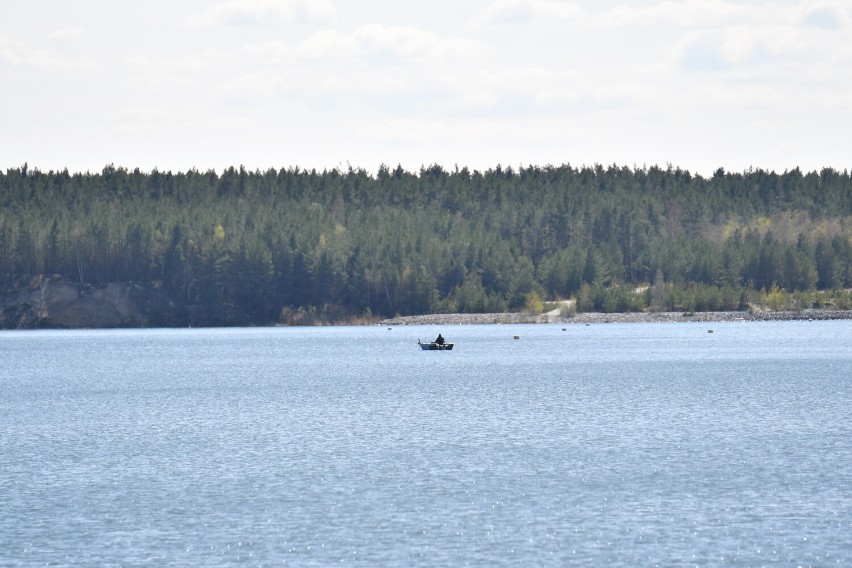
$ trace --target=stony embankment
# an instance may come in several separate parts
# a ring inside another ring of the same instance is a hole
[[[547,323],[574,324],[611,323],[646,323],[751,321],[825,320],[839,320],[852,319],[852,310],[803,310],[801,311],[706,312],[691,313],[669,312],[627,313],[580,313],[570,317],[541,316],[528,313],[451,314],[436,314],[390,318],[382,321],[380,325],[444,325],[489,324]]]

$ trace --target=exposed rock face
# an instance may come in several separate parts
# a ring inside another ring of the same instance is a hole
[[[40,275],[33,278],[27,285],[18,287],[0,296],[0,328],[8,329],[63,328],[102,328],[183,325],[181,314],[182,310],[161,291],[153,285],[130,282],[114,283],[98,286],[76,283],[56,275]]]

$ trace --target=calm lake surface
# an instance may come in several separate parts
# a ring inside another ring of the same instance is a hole
[[[485,326],[459,326],[0,332],[0,566],[48,565],[346,565],[829,566],[852,566],[852,322],[794,322]],[[440,333],[457,346],[450,352],[423,352],[415,345]]]

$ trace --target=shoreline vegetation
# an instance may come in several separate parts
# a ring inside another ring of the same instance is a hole
[[[849,290],[788,294],[777,290],[769,295],[755,292],[751,298],[744,298],[740,308],[732,310],[701,310],[688,307],[674,310],[655,308],[604,311],[582,308],[583,304],[577,299],[542,302],[534,293],[529,297],[525,309],[489,312],[401,314],[391,317],[366,313],[353,316],[333,307],[284,310],[277,322],[254,322],[241,320],[222,322],[208,319],[199,307],[177,302],[161,289],[140,283],[125,282],[96,286],[76,284],[57,275],[47,276],[42,275],[30,282],[28,286],[0,295],[0,329],[48,329],[225,327],[280,326],[407,325],[516,324],[552,323],[571,324],[660,322],[820,320],[852,319]],[[635,296],[654,296],[653,289],[640,288],[630,293]]]

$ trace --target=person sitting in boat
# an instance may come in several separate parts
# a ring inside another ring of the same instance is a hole
[[[435,343],[439,345],[443,345],[445,342],[445,340],[440,333],[439,334],[434,342]]]

